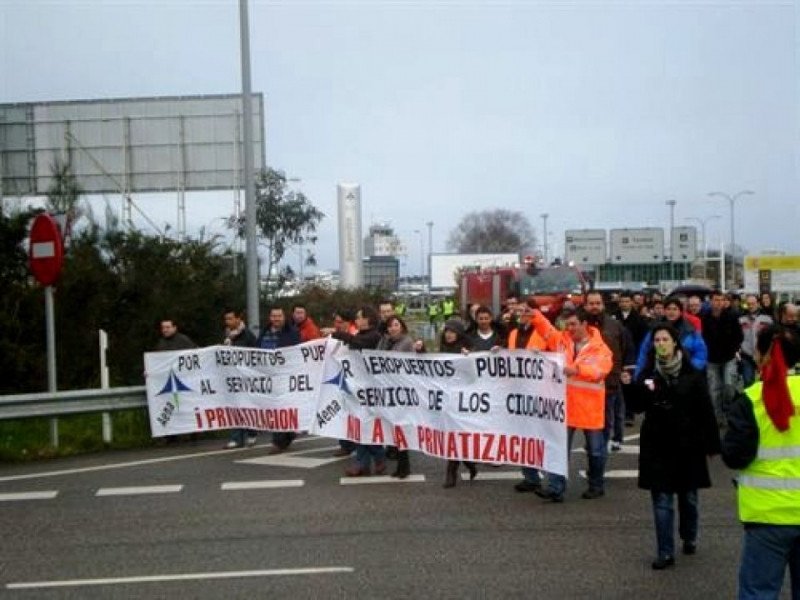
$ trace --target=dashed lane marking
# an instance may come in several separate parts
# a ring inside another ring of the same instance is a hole
[[[39,500],[55,499],[59,492],[55,489],[50,491],[23,492],[13,493],[6,493],[0,494],[0,501],[16,501]]]
[[[338,457],[306,457],[305,455],[331,451],[339,448],[339,446],[328,446],[328,447],[308,449],[308,450],[284,452],[284,453],[234,461],[240,464],[244,464],[266,466],[272,466],[313,469],[325,465],[348,460],[350,456]]]
[[[475,480],[493,481],[521,480],[521,474],[517,471],[495,471],[495,472],[479,470]],[[461,472],[461,480],[469,480],[470,476],[468,472]]]
[[[425,476],[421,474],[412,474],[403,479],[391,477],[387,475],[381,476],[355,477],[344,477],[340,478],[340,485],[361,485],[395,483],[418,483],[425,482]]]
[[[6,584],[6,589],[34,589],[132,584],[140,583],[226,579],[257,577],[286,576],[349,573],[355,572],[352,567],[315,567],[311,568],[279,569],[196,573],[154,575],[93,579],[83,579],[48,581],[30,582],[15,582]]]
[[[627,470],[621,469],[619,470],[608,470],[604,472],[604,477],[612,479],[623,479],[638,478],[638,470],[634,469]],[[585,479],[587,478],[587,474],[585,470],[579,470],[579,476]]]
[[[275,489],[303,487],[306,484],[304,480],[297,479],[293,480],[273,480],[225,482],[221,484],[221,490],[226,491],[251,490],[258,489]]]
[[[233,455],[238,453],[251,452],[255,449],[271,447],[271,443],[249,448],[227,449],[199,452],[188,454],[118,463],[88,467],[16,475],[0,477],[0,483],[8,481],[14,481],[93,472],[141,466],[197,458],[227,454]],[[314,436],[309,436],[294,440],[293,445],[322,439]]]
[[[178,493],[184,488],[182,484],[175,485],[134,486],[129,487],[99,488],[95,495],[99,497],[106,496],[116,496],[139,495]]]

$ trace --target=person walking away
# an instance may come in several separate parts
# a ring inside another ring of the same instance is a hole
[[[262,331],[257,341],[257,346],[263,349],[270,350],[296,345],[300,343],[300,336],[298,330],[286,320],[286,315],[283,309],[279,307],[272,307],[269,312],[269,324]],[[286,451],[296,437],[296,432],[286,431],[274,431],[272,435],[272,445],[268,451],[270,455],[282,453]]]
[[[223,345],[242,347],[256,347],[257,343],[257,339],[254,333],[247,328],[243,318],[243,312],[232,309],[225,309],[223,316],[225,331]],[[257,431],[250,429],[234,429],[225,448],[230,449],[243,447],[245,443],[249,446],[254,446],[257,440]]]
[[[727,408],[734,396],[737,372],[737,354],[743,341],[743,334],[737,318],[730,310],[724,310],[725,295],[718,290],[712,293],[711,302],[711,311],[702,317],[703,329],[702,334],[708,350],[708,359],[707,372],[708,384],[718,423],[721,428],[725,426]]]
[[[444,353],[462,354],[469,349],[469,343],[466,337],[464,324],[459,319],[451,319],[445,322],[439,345],[439,352]],[[459,466],[462,461],[448,460],[447,463],[445,481],[443,485],[444,488],[452,488],[456,486],[458,476]],[[470,481],[474,480],[477,475],[477,469],[475,463],[470,461],[463,461],[470,474]]]
[[[778,599],[788,564],[792,599],[797,600],[800,596],[800,377],[787,368],[800,360],[800,338],[797,331],[773,324],[757,336],[756,357],[762,379],[735,397],[728,415],[728,426],[722,441],[722,458],[728,467],[739,470],[737,477],[738,513],[745,529],[738,581],[738,599],[743,600]]]
[[[397,352],[414,352],[414,341],[409,335],[407,326],[404,320],[397,316],[391,315],[385,321],[386,332],[382,337],[377,347],[378,350]],[[403,479],[407,478],[410,473],[410,464],[409,449],[401,450],[392,446],[392,452],[386,454],[390,458],[395,457],[398,462],[396,470],[392,473],[392,477]]]
[[[648,353],[646,365],[637,381],[640,391],[635,396],[634,409],[645,414],[640,433],[640,445],[638,487],[650,491],[656,534],[657,556],[652,565],[653,570],[661,570],[675,565],[674,520],[674,497],[678,497],[679,533],[683,543],[683,552],[688,555],[696,552],[698,532],[698,489],[711,487],[707,457],[719,454],[720,442],[712,405],[703,373],[693,368],[686,352],[682,349],[678,332],[669,324],[656,325],[653,331],[653,343]]]
[[[538,309],[534,310],[533,323],[536,330],[545,340],[548,351],[565,353],[564,374],[567,378],[567,415],[568,457],[576,430],[583,430],[588,461],[588,473],[589,487],[581,496],[585,499],[595,499],[604,496],[604,472],[606,456],[606,447],[604,441],[605,415],[605,389],[604,380],[613,367],[613,354],[604,342],[601,333],[588,323],[588,315],[582,307],[561,312],[566,331],[558,331]],[[566,476],[557,474],[548,474],[548,489],[534,490],[538,496],[552,502],[563,502],[566,486]]]

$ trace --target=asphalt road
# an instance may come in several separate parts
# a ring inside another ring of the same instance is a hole
[[[351,486],[340,480],[346,461],[331,459],[332,440],[301,437],[286,455],[267,457],[266,435],[258,447],[223,452],[217,439],[131,452],[115,452],[37,464],[0,467],[0,525],[2,529],[0,596],[11,598],[151,598],[171,596],[190,598],[402,598],[413,597],[454,598],[734,598],[741,532],[736,516],[731,474],[717,459],[713,465],[714,488],[701,492],[701,529],[698,555],[679,558],[675,568],[659,573],[650,569],[656,546],[648,493],[636,489],[637,440],[632,438],[621,453],[612,455],[607,468],[622,477],[610,479],[604,499],[581,500],[585,482],[575,471],[586,466],[582,452],[572,453],[573,472],[565,504],[547,504],[533,495],[514,492],[515,471],[482,466],[478,479],[443,490],[443,462],[412,453],[414,480],[400,483],[376,477]]]

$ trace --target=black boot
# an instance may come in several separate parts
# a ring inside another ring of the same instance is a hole
[[[465,465],[468,469],[470,476],[470,481],[474,480],[477,476],[477,470],[476,466],[474,462],[470,462],[466,461],[464,463]]]
[[[410,464],[409,455],[408,451],[397,451],[397,457],[398,463],[395,471],[391,476],[400,479],[405,479],[410,473]]]
[[[443,485],[444,488],[450,488],[455,487],[458,474],[459,461],[448,461],[447,466],[445,483]]]

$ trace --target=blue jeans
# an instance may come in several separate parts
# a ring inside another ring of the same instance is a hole
[[[294,432],[279,432],[277,431],[272,433],[272,444],[282,449],[288,448],[296,437],[297,434]]]
[[[674,528],[674,496],[678,495],[679,523],[679,535],[684,542],[696,542],[698,530],[698,495],[696,490],[674,493],[651,490],[652,505],[655,523],[658,558],[675,557]]]
[[[523,467],[521,471],[524,479],[531,483],[538,484],[541,482],[541,478],[539,470],[535,468],[529,467]]]
[[[753,358],[745,353],[741,353],[741,359],[738,366],[742,379],[742,384],[745,389],[754,383],[756,379],[756,373],[757,367]]]
[[[593,430],[584,430],[585,446],[588,462],[588,471],[587,475],[590,489],[604,490],[604,471],[607,452],[604,433],[603,429]],[[566,477],[558,474],[548,474],[549,487],[551,492],[558,495],[563,495],[566,489]],[[575,428],[568,427],[568,444],[567,448],[568,462],[571,451]]]
[[[364,470],[369,469],[373,460],[376,464],[385,461],[385,447],[378,445],[372,445],[358,444],[355,449],[356,451],[356,461],[359,467]]]
[[[790,525],[747,525],[745,529],[744,541],[739,576],[738,600],[750,600],[775,599],[779,597],[785,574],[787,563],[789,567],[791,586],[791,600],[800,600],[800,526]]]
[[[604,441],[607,445],[609,439],[621,444],[623,441],[625,413],[625,405],[622,390],[612,392],[606,391],[605,404],[605,420]]]
[[[722,363],[713,363],[709,362],[706,369],[709,391],[717,420],[718,424],[722,426],[726,424],[726,419],[729,406],[733,399],[735,394],[735,388],[738,374],[737,363],[735,359]]]
[[[347,451],[351,453],[355,450],[358,444],[349,440],[341,439],[343,440],[339,440],[339,444],[342,449]]]

